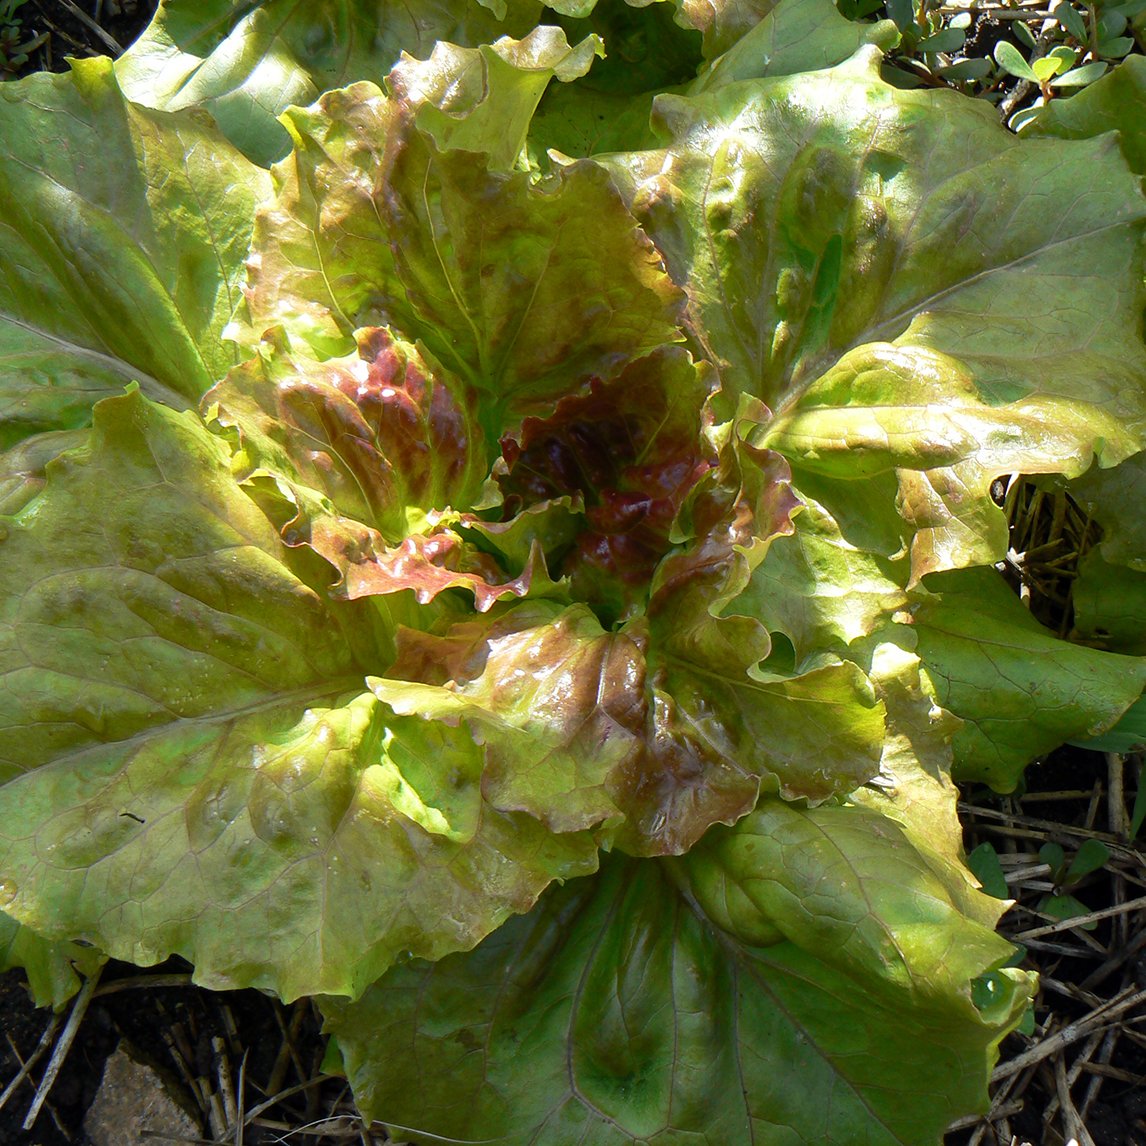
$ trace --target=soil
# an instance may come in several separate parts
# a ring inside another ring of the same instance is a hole
[[[1064,747],[1028,767],[1020,795],[1002,797],[983,789],[965,791],[961,806],[968,853],[986,840],[997,850],[1015,906],[1004,917],[999,931],[1026,950],[1021,966],[1040,972],[1031,1033],[1012,1035],[1004,1042],[992,1089],[992,1114],[949,1135],[946,1146],[1052,1146],[1073,1141],[1101,1146],[1146,1146],[1146,906],[1146,864],[1142,842],[1128,840],[1127,819],[1138,786],[1144,779],[1140,760]],[[1063,874],[1050,871],[1039,851],[1047,845],[1060,844],[1069,862],[1086,840],[1100,841],[1110,854],[1101,868],[1066,888],[1057,885]],[[1107,913],[1089,924],[1057,920],[1043,909],[1046,895],[1068,890],[1092,913]]]
[[[200,1123],[204,1141],[235,1141],[233,1122],[244,1121],[243,1142],[250,1146],[278,1143],[305,1126],[307,1143],[346,1142],[346,1128],[359,1122],[344,1081],[322,1074],[324,1047],[317,1012],[307,1000],[287,1007],[257,991],[211,992],[192,986],[187,965],[175,960],[147,971],[113,962],[105,970],[41,1111],[30,1130],[23,1127],[45,1070],[46,1054],[0,1108],[0,1146],[89,1146],[83,1122],[99,1087],[106,1061],[123,1040],[132,1048],[133,1056],[153,1067],[184,1108]],[[0,976],[0,1028],[6,1037],[0,1051],[0,1080],[7,1084],[40,1046],[49,1051],[60,1035],[63,1018],[34,1008],[18,971]],[[322,1123],[334,1133],[321,1134]]]
[[[1040,972],[1042,982],[1029,1032],[1008,1037],[992,1084],[992,1112],[951,1131],[946,1146],[1056,1146],[1073,1141],[1083,1146],[1146,1146],[1146,907],[1144,844],[1129,838],[1128,819],[1142,775],[1142,763],[1066,747],[1028,769],[1022,793],[1004,798],[983,790],[965,790],[962,806],[968,851],[987,841],[997,850],[1015,903],[1000,929],[1027,950],[1023,965]],[[97,1091],[105,1062],[122,1040],[163,1072],[201,1122],[204,1143],[242,1141],[249,1146],[295,1141],[315,1144],[387,1141],[358,1117],[344,1082],[321,1072],[325,1047],[316,1010],[306,1000],[287,1007],[256,991],[217,993],[194,987],[187,966],[177,961],[145,970],[114,963],[106,967],[32,1129],[23,1126],[65,1019],[34,1008],[18,971],[0,977],[0,1091],[18,1076],[30,1056],[37,1058],[26,1079],[0,1094],[0,1146],[88,1146],[83,1119]],[[17,8],[22,44],[34,42],[25,62],[8,68],[0,52],[0,77],[14,78],[35,70],[66,70],[65,57],[107,54],[130,44],[153,16],[155,0],[25,0]],[[1043,845],[1057,842],[1070,858],[1087,838],[1101,841],[1111,853],[1108,862],[1069,890],[1091,911],[1108,913],[1087,927],[1058,922],[1041,908],[1056,879],[1038,853]],[[980,21],[985,53],[1006,30]]]
[[[27,59],[20,63],[6,63],[6,57],[13,54],[0,51],[0,78],[17,78],[35,71],[63,72],[68,68],[67,57],[83,58],[100,55],[117,56],[134,42],[149,23],[157,6],[157,0],[70,0],[16,0],[13,16],[20,23],[16,46],[24,46]]]

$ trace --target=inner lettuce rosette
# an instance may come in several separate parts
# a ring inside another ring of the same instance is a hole
[[[931,1142],[955,1116],[984,1107],[987,1068],[1034,988],[993,928],[1004,905],[982,894],[963,863],[952,773],[1009,786],[1036,751],[1107,730],[1142,694],[1146,662],[1054,638],[994,578],[1008,529],[989,487],[1000,473],[1065,475],[1118,466],[1143,448],[1142,192],[1112,138],[1018,142],[967,100],[884,85],[875,52],[809,0],[787,0],[769,13],[744,5],[652,5],[650,41],[672,45],[660,95],[594,76],[616,20],[584,4],[485,44],[410,44],[384,82],[357,81],[280,116],[292,150],[267,173],[249,165],[261,205],[233,223],[232,247],[251,242],[228,351],[177,386],[117,386],[141,358],[75,347],[68,362],[101,364],[93,395],[68,381],[69,418],[14,427],[0,465],[4,539],[0,544],[0,942],[56,1003],[107,955],[145,965],[182,954],[203,984],[319,996],[361,1109],[417,1143],[452,1139],[545,1143]],[[189,107],[129,115],[152,132],[182,130],[244,169],[208,69],[194,79],[219,129]],[[120,74],[138,84],[177,25],[173,6]],[[239,270],[226,256],[195,336],[219,335],[219,296]],[[613,132],[590,127],[604,107],[628,111]],[[3,328],[21,340],[32,324],[22,310]],[[489,7],[477,24],[526,16]]]

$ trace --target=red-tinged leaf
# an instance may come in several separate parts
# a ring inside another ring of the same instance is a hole
[[[446,529],[427,534],[413,534],[396,547],[360,555],[358,560],[346,560],[347,551],[333,548],[324,551],[323,541],[311,541],[319,551],[343,571],[342,594],[351,599],[411,590],[420,604],[427,604],[445,589],[460,588],[472,591],[477,612],[486,612],[499,600],[509,597],[521,598],[528,594],[535,581],[539,583],[545,578],[544,559],[536,547],[523,570],[518,576],[509,577],[495,559],[467,543],[451,530]]]
[[[610,384],[594,379],[587,394],[563,398],[548,418],[526,418],[518,435],[502,439],[504,471],[498,474],[508,518],[522,509],[566,494],[581,498],[587,525],[560,564],[560,572],[569,577],[575,596],[620,614],[643,602],[652,572],[668,550],[673,523],[688,493],[716,462],[713,451],[704,436],[709,377],[683,350],[669,348],[632,363]]]
[[[803,504],[792,489],[790,468],[783,456],[771,450],[755,448],[740,439],[735,425],[721,453],[720,464],[698,488],[686,507],[687,519],[678,523],[694,538],[691,544],[667,559],[657,571],[652,611],[671,609],[676,598],[704,586],[712,598],[712,609],[717,610],[742,590],[773,539],[793,533],[792,516]]]
[[[441,686],[390,679],[369,679],[371,689],[398,713],[455,724],[463,719],[484,751],[482,797],[498,810],[526,812],[557,833],[609,827],[622,819],[613,796],[617,772],[637,751],[644,693],[644,649],[639,634],[607,633],[583,604],[564,608],[542,601],[531,601],[489,620],[484,637],[484,659],[464,647],[474,630],[448,635],[447,650],[458,667],[481,669],[472,679],[452,680]],[[404,631],[398,635],[399,658],[391,673],[425,662],[435,639]]]
[[[583,605],[562,610],[547,602],[531,601],[485,619],[460,622],[437,634],[403,629],[398,634],[398,657],[385,680],[373,680],[370,687],[398,712],[468,725],[484,751],[483,796],[494,808],[527,812],[557,832],[604,826],[618,848],[639,855],[682,854],[714,823],[733,823],[755,806],[761,779],[751,762],[722,750],[731,733],[721,736],[700,728],[690,715],[680,716],[675,699],[648,676],[646,662],[648,636],[643,622],[631,622],[618,632],[606,632]]]
[[[665,629],[665,651],[702,663],[734,664],[744,671],[768,655],[771,645],[766,631],[755,619],[743,616],[723,617],[724,610],[747,588],[753,571],[763,559],[773,539],[793,533],[793,516],[802,504],[792,489],[789,462],[776,452],[751,446],[742,435],[769,413],[758,401],[744,398],[722,444],[718,463],[697,486],[683,508],[676,528],[690,540],[656,569],[649,612],[655,626]]]
[[[424,345],[439,362],[481,393],[482,416],[492,436],[504,431],[517,415],[549,411],[561,397],[577,391],[592,375],[612,376],[634,358],[681,339],[678,323],[683,296],[668,277],[657,251],[630,214],[607,172],[588,162],[561,169],[540,185],[522,171],[492,171],[470,151],[442,150],[371,83],[325,94],[311,109],[293,109],[283,118],[296,141],[295,154],[281,167],[277,197],[263,208],[256,223],[248,296],[251,324],[243,334],[253,344],[267,326],[282,321],[294,346],[304,342],[323,355],[344,353],[354,328],[385,323]]]
[[[394,545],[406,537],[412,517],[451,506],[464,509],[475,496],[487,472],[483,439],[471,421],[461,383],[427,361],[416,347],[398,340],[384,327],[359,330],[357,355],[321,362],[290,351],[280,333],[260,344],[258,356],[237,368],[207,396],[220,424],[237,427],[252,470],[273,475],[293,487],[308,487],[328,500],[335,513],[376,529]]]

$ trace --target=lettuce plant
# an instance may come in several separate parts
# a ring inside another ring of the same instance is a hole
[[[128,55],[0,87],[0,412],[0,909],[0,950],[57,1006],[108,956],[147,966],[179,953],[203,985],[318,996],[361,1109],[417,1143],[933,1143],[953,1117],[981,1108],[997,1043],[1021,1018],[1033,985],[994,930],[1000,908],[964,867],[952,776],[1011,787],[1039,751],[1107,732],[1142,695],[1146,662],[1127,638],[1070,642],[1040,626],[995,572],[1009,539],[991,484],[1002,474],[1070,483],[1117,539],[1134,535],[1118,492],[1144,443],[1143,192],[1115,134],[1016,140],[979,104],[951,92],[898,91],[879,78],[889,28],[847,23],[826,3],[492,4],[263,3],[169,3]],[[1103,542],[1105,561],[1139,577],[1124,551]]]

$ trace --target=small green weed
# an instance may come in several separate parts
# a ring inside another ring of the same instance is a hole
[[[49,33],[30,33],[25,31],[21,18],[16,14],[27,0],[0,0],[0,80],[14,78],[21,67],[28,62],[30,54],[46,42]]]
[[[931,0],[886,0],[885,11],[899,29],[902,40],[892,59],[890,80],[902,86],[951,86],[997,103],[1010,128],[1021,131],[1047,103],[1093,83],[1125,56],[1146,46],[1146,0],[1128,0],[1124,3],[1013,3],[935,2]],[[845,0],[840,10],[853,19],[879,11],[869,0]]]

